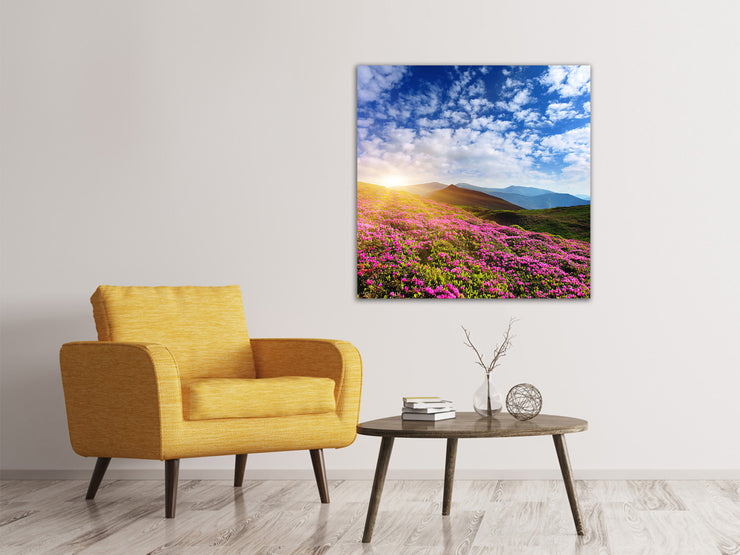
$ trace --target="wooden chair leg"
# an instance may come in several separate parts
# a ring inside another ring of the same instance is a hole
[[[242,487],[243,481],[247,459],[247,454],[237,454],[235,464],[234,483],[234,487]]]
[[[172,459],[170,460],[165,460],[165,500],[166,518],[174,518],[175,516],[177,489],[180,459]]]
[[[319,490],[320,498],[322,503],[329,503],[330,501],[329,497],[328,484],[326,476],[326,472],[323,453],[323,449],[310,450],[310,454],[317,484]]]
[[[112,458],[100,457],[97,460],[93,474],[90,481],[86,496],[86,499],[94,499],[94,498],[99,487],[110,462]]]

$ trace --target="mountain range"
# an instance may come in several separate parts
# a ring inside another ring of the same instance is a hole
[[[429,199],[448,204],[459,206],[471,206],[493,210],[520,210],[521,206],[514,204],[503,199],[480,191],[459,187],[455,185],[450,185],[442,189],[436,190],[427,195]]]
[[[466,196],[461,190],[475,191],[516,206],[507,208],[490,208],[495,209],[540,209],[573,206],[589,205],[591,200],[564,193],[559,193],[546,189],[532,187],[512,186],[501,188],[485,188],[466,183],[458,183],[454,185],[447,185],[437,182],[395,187],[395,189],[405,191],[422,196],[432,198],[436,195],[438,200],[452,204],[465,205],[462,201],[466,200],[476,200],[471,206],[489,207],[498,201],[477,196]],[[438,197],[448,197],[447,202]],[[461,202],[452,202],[453,198]],[[455,189],[447,191],[450,187],[454,187]]]

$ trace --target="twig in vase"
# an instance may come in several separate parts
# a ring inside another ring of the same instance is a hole
[[[483,368],[487,375],[491,373],[498,364],[501,358],[505,356],[507,351],[511,345],[512,340],[514,337],[512,330],[514,323],[519,320],[513,317],[509,321],[502,343],[494,348],[493,357],[490,364],[486,365],[480,353],[474,345],[470,337],[470,332],[463,326],[461,326],[465,334],[466,338],[465,345],[473,349],[478,359],[476,363]]]

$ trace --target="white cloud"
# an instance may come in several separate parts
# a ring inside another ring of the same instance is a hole
[[[461,97],[458,100],[458,104],[470,114],[473,115],[478,114],[483,111],[493,106],[488,100],[482,97],[467,98]]]
[[[510,128],[514,124],[510,121],[502,120],[496,120],[488,127],[492,131],[497,131],[502,132]]]
[[[569,152],[584,151],[590,149],[590,126],[587,125],[582,127],[570,130],[560,134],[547,136],[541,140],[542,145],[558,152]]]
[[[417,116],[428,116],[434,114],[439,108],[441,104],[441,92],[439,88],[431,86],[428,90],[414,93],[415,94],[403,94],[393,103],[398,110]]]
[[[386,139],[386,143],[390,149],[395,150],[408,151],[413,150],[413,146],[416,135],[416,130],[405,128],[397,128],[392,125],[387,126],[385,135]]]
[[[485,86],[481,80],[478,80],[466,89],[467,96],[473,97],[475,95],[484,95],[486,91]]]
[[[470,119],[467,113],[459,111],[446,110],[442,113],[442,117],[448,119],[454,124],[461,125],[459,124],[467,123]]]
[[[570,153],[563,158],[567,164],[562,170],[561,176],[564,181],[590,183],[590,156],[585,153],[575,154],[577,153]],[[581,192],[588,194],[590,187],[581,187]]]
[[[574,192],[588,192],[590,180],[590,124],[584,127],[573,129],[561,134],[545,137],[541,142],[542,146],[550,150],[545,155],[563,156],[563,162],[566,164],[561,171],[563,181],[575,184],[573,188]]]
[[[436,88],[432,88],[426,93],[422,93],[410,98],[409,101],[412,105],[414,112],[419,115],[430,115],[435,113],[438,109],[440,105],[440,91]]]
[[[521,106],[528,103],[532,100],[529,89],[526,88],[520,89],[513,94],[513,98],[508,101],[499,101],[496,103],[496,107],[513,112],[520,110]]]
[[[388,92],[398,85],[403,77],[387,72],[364,80],[377,102],[358,114],[358,179],[383,184],[390,175],[402,177],[407,184],[431,181],[454,182],[465,181],[489,187],[512,185],[537,186],[565,192],[589,193],[590,127],[586,125],[557,135],[547,136],[542,125],[566,119],[587,121],[590,103],[564,97],[541,106],[534,93],[541,90],[537,80],[515,79],[513,71],[504,82],[505,95],[500,94],[494,107],[487,98],[485,87],[479,78],[481,72],[468,70],[454,72],[452,85],[448,88],[430,86],[424,89],[412,89],[395,96],[392,104]],[[574,90],[578,81],[575,75],[570,83],[566,65],[560,78],[555,72],[548,86],[562,95]],[[358,88],[360,81],[360,71],[358,67]]]
[[[389,173],[403,176],[407,183],[439,180],[453,182],[467,180],[483,185],[494,186],[504,183],[515,184],[540,183],[548,177],[534,169],[535,154],[539,149],[537,143],[538,137],[533,134],[521,134],[491,129],[497,127],[503,129],[510,126],[511,122],[495,121],[490,116],[473,120],[477,127],[422,129],[415,133],[411,130],[386,126],[382,139],[370,139],[361,141],[362,155],[358,161],[358,174],[360,181],[383,182]]]
[[[380,99],[370,111],[375,119],[390,119],[410,125],[417,124],[421,126],[439,125],[440,119],[430,117],[439,111],[441,104],[441,90],[436,87],[430,87],[428,90],[411,94],[402,94],[391,103],[388,98]]]
[[[514,118],[520,121],[527,123],[534,123],[539,120],[540,114],[536,110],[532,109],[523,109],[525,110],[520,110],[513,113]]]
[[[445,109],[454,111],[461,109],[465,110],[472,118],[484,111],[493,106],[486,98],[486,87],[481,79],[474,77],[475,72],[472,67],[464,72],[458,72],[458,78],[447,91],[448,99],[445,105]]]
[[[486,129],[493,121],[493,116],[486,116],[484,117],[479,117],[474,119],[470,124],[471,128],[478,130]]]
[[[583,108],[585,113],[589,115],[590,115],[591,111],[591,103],[590,101],[583,103]]]
[[[504,98],[509,98],[515,94],[520,89],[525,85],[522,81],[514,79],[507,77],[502,87],[501,94]],[[504,73],[504,75],[508,75],[508,73]]]
[[[467,87],[468,83],[472,80],[473,76],[471,70],[466,70],[465,72],[459,73],[459,78],[452,85],[449,89],[448,92],[450,99],[457,99]]]
[[[389,174],[403,177],[407,184],[437,180],[445,182],[469,181],[482,186],[499,186],[512,185],[537,186],[565,192],[588,193],[590,180],[590,127],[586,126],[556,135],[542,137],[534,131],[517,132],[507,128],[511,123],[486,116],[473,120],[474,125],[463,128],[410,129],[388,125],[381,131],[382,137],[363,138],[359,139],[362,154],[358,160],[358,176],[361,181],[383,183]],[[557,175],[538,169],[537,164],[552,162],[559,159],[565,164]]]
[[[379,100],[388,91],[400,82],[407,70],[405,66],[358,66],[357,71],[357,91],[358,101],[363,102],[370,102]]]
[[[578,117],[579,113],[574,110],[572,103],[568,102],[564,103],[550,103],[547,109],[546,114],[550,122],[554,122],[565,119],[572,119]]]
[[[549,66],[548,69],[539,79],[540,83],[548,87],[548,92],[556,92],[563,97],[571,97],[590,92],[590,66],[585,65],[583,66]]]
[[[405,121],[409,119],[411,115],[411,110],[407,107],[403,105],[397,106],[391,105],[386,107],[387,115],[396,120],[400,120]]]
[[[443,118],[431,119],[423,117],[417,120],[416,122],[418,126],[423,127],[428,127],[426,128],[432,127],[436,128],[443,127],[449,127],[449,121]]]

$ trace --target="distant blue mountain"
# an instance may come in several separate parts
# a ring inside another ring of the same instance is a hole
[[[482,191],[494,191],[507,193],[518,194],[525,196],[536,196],[544,194],[551,194],[553,191],[546,189],[532,187],[516,186],[509,186],[505,188],[485,188],[466,183],[458,183],[457,186],[463,188]]]
[[[485,188],[466,183],[457,183],[456,186],[462,188],[482,192],[502,199],[526,209],[541,209],[572,206],[586,205],[590,204],[590,200],[580,198],[573,195],[562,193],[558,193],[545,189],[531,187],[515,186],[511,186],[504,188]]]

